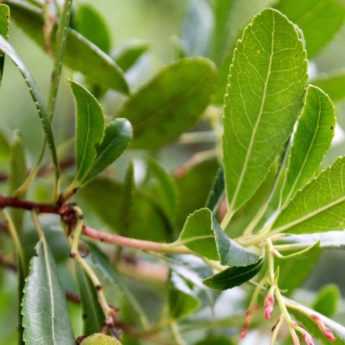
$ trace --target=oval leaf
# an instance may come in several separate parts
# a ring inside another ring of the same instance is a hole
[[[96,98],[86,89],[76,82],[72,82],[71,85],[76,105],[76,142],[75,146],[77,171],[76,176],[77,180],[82,183],[84,178],[86,177],[91,167],[94,163],[97,153],[96,146],[102,139],[104,131],[104,118],[102,109]]]
[[[84,183],[88,182],[95,177],[107,167],[120,156],[127,147],[129,142],[132,138],[132,127],[128,120],[120,118],[118,118],[109,123],[104,132],[104,137],[101,143],[97,146],[96,150],[97,152],[96,157],[92,165],[91,169],[85,178]]]
[[[83,36],[71,28],[67,28],[66,44],[64,54],[64,64],[73,70],[78,71],[85,75],[88,79],[98,85],[115,90],[122,93],[128,93],[129,89],[122,71],[112,59],[112,58]],[[36,43],[42,48],[44,48],[44,44],[43,29],[44,23],[41,11],[35,7],[16,0],[5,0],[11,9],[11,13],[18,26]],[[55,34],[53,36],[53,49],[55,49]]]
[[[71,328],[64,293],[59,282],[56,265],[46,242],[41,240],[37,246],[37,256],[33,257],[31,263],[31,269],[25,287],[22,309],[23,314],[24,340],[26,344],[35,345],[74,345],[75,343]]]
[[[320,232],[345,228],[345,156],[337,160],[331,167],[324,171],[301,191],[297,193],[295,197],[280,214],[273,225],[273,230],[278,232],[305,233]]]
[[[198,120],[209,103],[211,95],[216,78],[216,71],[214,66],[209,60],[202,58],[186,58],[168,66],[163,69],[147,84],[136,92],[123,107],[119,114],[129,119],[133,126],[134,130],[134,137],[133,146],[148,149],[156,149],[173,141],[186,130],[191,128]]]
[[[244,267],[232,267],[227,269],[204,280],[204,284],[213,289],[220,290],[226,290],[241,285],[246,282],[252,278],[260,271],[263,264],[263,260],[259,260],[258,262],[252,265]]]
[[[335,122],[335,110],[329,97],[323,91],[318,88],[310,85],[307,90],[304,108],[300,117],[289,157],[289,161],[285,185],[283,191],[283,200],[287,201],[293,197],[297,191],[303,187],[315,174],[319,168],[322,161],[330,146],[333,137]]]
[[[236,46],[230,71],[225,99],[224,122],[224,165],[228,198],[231,211],[235,211],[251,198],[266,177],[275,158],[283,149],[284,145],[290,134],[302,104],[305,85],[307,78],[306,54],[299,33],[294,25],[284,16],[277,11],[270,9],[264,11],[253,20],[245,29],[241,38]]]

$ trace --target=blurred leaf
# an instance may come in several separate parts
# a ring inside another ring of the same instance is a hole
[[[279,287],[284,290],[286,295],[291,295],[293,291],[301,286],[310,275],[317,263],[320,257],[321,251],[320,246],[317,242],[307,253],[292,257],[287,260],[275,258],[275,263],[278,268],[279,266]]]
[[[209,158],[190,166],[186,170],[183,166],[183,171],[177,173],[176,182],[178,193],[178,204],[177,227],[182,228],[187,216],[194,211],[204,206],[208,196],[209,190],[211,189],[214,177],[219,167],[217,160],[214,158]]]
[[[332,100],[336,102],[344,99],[345,97],[345,72],[341,71],[343,72],[338,72],[328,75],[323,75],[312,80],[313,84],[319,87],[323,90],[330,96]]]
[[[6,134],[2,131],[0,131],[0,162],[6,162],[10,156],[11,150],[11,146],[8,138]]]
[[[104,178],[97,178],[82,189],[80,193],[82,204],[89,208],[90,212],[95,214],[114,231],[130,237],[158,241],[165,241],[170,239],[171,228],[165,217],[159,209],[140,191],[136,191],[130,211],[128,230],[123,228],[123,219],[122,208],[125,192],[124,186],[114,181]]]
[[[0,4],[0,35],[6,38],[7,40],[8,36],[9,23],[10,15],[10,11],[8,6],[3,4]],[[0,84],[3,76],[3,72],[5,60],[4,54],[0,54]]]
[[[24,340],[26,344],[35,345],[44,345],[48,344],[55,345],[73,345],[75,344],[68,315],[64,292],[62,290],[58,277],[56,265],[45,240],[41,240],[37,246],[37,256],[33,257],[31,264],[31,268],[24,292],[23,307]]]
[[[149,44],[145,42],[130,42],[116,49],[112,54],[113,59],[115,59],[116,63],[125,71],[127,71],[136,64],[141,57],[146,53],[149,48]]]
[[[98,302],[97,294],[95,289],[91,282],[84,272],[81,267],[76,267],[79,287],[81,302],[83,313],[83,335],[87,336],[95,333],[101,331],[104,325],[105,321],[104,315],[102,310]]]
[[[121,115],[129,119],[133,126],[134,130],[134,135],[133,146],[138,148],[155,149],[172,142],[181,134],[195,124],[202,114],[209,102],[216,78],[216,71],[214,65],[209,60],[202,58],[186,58],[179,61],[164,68],[149,82],[129,98],[120,111]]]
[[[204,284],[209,287],[213,289],[220,290],[226,290],[241,285],[249,280],[255,276],[261,269],[263,264],[263,260],[259,260],[259,261],[252,265],[244,267],[232,267],[218,273],[204,280]]]
[[[313,304],[312,308],[318,312],[328,317],[332,317],[337,311],[341,296],[339,289],[336,285],[332,284],[331,284],[324,286],[318,293],[313,303]]]
[[[229,337],[213,335],[209,335],[204,339],[196,343],[195,345],[232,345],[232,343],[229,338]]]
[[[209,4],[207,0],[189,0],[189,3],[186,15],[183,24],[181,42],[188,56],[204,56],[207,54],[209,46],[209,42],[212,31],[213,23],[213,17],[211,9]]]
[[[294,136],[293,142],[289,156],[288,169],[283,191],[283,202],[286,202],[293,198],[297,191],[303,188],[317,172],[323,159],[329,148],[333,137],[335,122],[335,110],[331,100],[323,91],[316,87],[310,85],[307,89],[304,108],[299,118],[297,130]]]
[[[297,30],[293,24],[277,11],[270,9],[264,11],[253,20],[246,28],[236,46],[232,64],[230,70],[225,102],[224,119],[224,169],[230,210],[234,212],[253,196],[269,172],[275,158],[281,151],[292,130],[302,104],[305,85],[307,78],[307,69],[305,51]]]
[[[183,278],[175,272],[172,272],[171,274],[169,286],[169,311],[171,318],[176,319],[182,319],[192,314],[199,308],[201,304],[195,293]]]
[[[153,203],[154,202],[163,210],[170,222],[173,227],[175,226],[177,207],[177,188],[175,182],[171,176],[153,159],[148,159],[147,163],[148,165],[148,173],[147,180],[145,183],[145,188],[150,195]]]
[[[224,172],[223,168],[219,168],[217,172],[211,189],[208,195],[206,203],[206,207],[210,209],[211,211],[215,213],[220,202],[224,194],[225,184],[224,176]]]
[[[259,260],[259,257],[253,253],[243,248],[234,241],[233,241],[224,233],[211,211],[207,208],[203,208],[189,215],[182,230],[178,240],[184,243],[189,248],[195,252],[212,260],[219,260],[222,265],[239,267],[248,266],[255,263]]]
[[[320,232],[345,228],[345,176],[344,172],[345,164],[345,158],[341,157],[332,166],[325,170],[303,189],[297,193],[295,197],[279,215],[274,224],[272,229],[275,231],[295,233],[303,233]]]
[[[109,52],[111,48],[111,35],[109,29],[105,20],[99,12],[95,7],[89,4],[80,4],[77,9],[75,18],[75,22],[76,30],[80,33],[86,38],[97,46],[105,52]]]
[[[103,52],[92,43],[76,31],[70,28],[68,28],[64,58],[64,63],[73,70],[78,71],[85,75],[88,79],[98,85],[102,85],[103,87],[112,89],[125,94],[129,92],[128,86],[121,70],[112,59],[112,58]],[[43,20],[41,11],[36,7],[29,5],[17,0],[5,0],[10,7],[12,16],[20,28],[33,40],[41,47],[44,48],[43,29]],[[55,49],[55,41],[53,41],[53,49]]]
[[[108,336],[104,334],[100,333],[96,334],[94,334],[88,337],[81,342],[81,345],[121,345],[121,341],[120,343],[116,338]]]
[[[10,58],[22,76],[26,84],[32,98],[40,119],[42,126],[44,132],[51,152],[53,162],[55,167],[58,167],[58,162],[56,149],[55,142],[51,125],[49,119],[48,115],[43,105],[42,97],[38,90],[30,72],[24,64],[23,62],[11,45],[0,34],[0,51],[2,52]]]
[[[121,155],[126,148],[127,148],[128,144],[132,138],[132,128],[130,122],[127,120],[122,118],[118,118],[111,121],[106,127],[104,132],[104,136],[102,140],[96,148],[97,154],[95,159],[90,169],[85,178],[85,183],[96,177],[100,173]]]
[[[102,109],[96,98],[86,89],[81,85],[73,81],[71,85],[75,100],[76,108],[76,131],[75,150],[77,170],[76,173],[76,178],[81,184],[87,179],[89,172],[95,161],[97,153],[96,147],[103,138],[104,130],[104,118]]]
[[[302,29],[305,39],[309,58],[313,57],[319,53],[321,49],[325,47],[333,38],[337,31],[341,28],[344,23],[345,17],[345,6],[341,1],[335,0],[306,0],[302,1],[294,0],[280,0],[277,8],[286,15],[296,24]]]

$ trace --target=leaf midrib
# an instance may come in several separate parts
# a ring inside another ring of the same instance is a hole
[[[242,186],[243,180],[246,173],[250,157],[252,152],[257,131],[260,124],[264,109],[266,103],[267,91],[268,86],[272,70],[272,65],[274,53],[274,47],[275,25],[275,18],[272,14],[272,24],[271,49],[267,71],[263,90],[263,94],[258,116],[254,126],[253,131],[248,148],[243,166],[241,172],[231,203],[229,207],[230,210],[234,210],[234,207],[236,203],[239,192]]]

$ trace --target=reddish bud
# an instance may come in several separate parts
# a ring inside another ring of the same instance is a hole
[[[258,306],[256,305],[254,305],[246,311],[243,325],[240,332],[240,338],[241,340],[245,338],[247,335],[249,331],[250,324],[253,317],[258,308]]]
[[[311,317],[314,322],[315,322],[319,329],[323,334],[329,341],[334,342],[336,339],[335,335],[333,333],[324,323],[319,316],[315,315],[314,315]]]
[[[270,320],[271,319],[274,308],[275,300],[274,295],[272,291],[270,291],[267,295],[265,299],[264,306],[264,316],[266,320]]]
[[[314,341],[312,337],[307,331],[303,330],[303,338],[306,345],[315,345]]]

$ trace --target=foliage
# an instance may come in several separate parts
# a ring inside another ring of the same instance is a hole
[[[15,313],[19,327],[15,335],[18,345],[57,345],[236,344],[255,329],[270,337],[271,344],[345,344],[345,330],[338,308],[342,298],[336,283],[308,293],[305,283],[325,251],[345,248],[345,157],[338,157],[329,167],[325,162],[330,157],[337,121],[334,103],[345,99],[345,72],[307,75],[323,51],[342,27],[345,17],[345,5],[338,0],[298,1],[258,1],[252,7],[245,0],[189,0],[179,36],[171,44],[176,54],[144,82],[140,79],[147,71],[146,59],[151,52],[148,42],[129,42],[113,50],[113,34],[107,21],[94,5],[75,1],[4,0],[0,5],[0,78],[11,61],[23,78],[39,118],[44,138],[37,160],[33,163],[25,141],[17,131],[12,136],[7,128],[0,135],[1,191],[0,256],[0,315],[12,320]],[[34,76],[8,38],[9,21],[14,23],[53,60],[47,101],[36,84]],[[74,99],[74,118],[56,111],[61,81],[69,79],[69,97]],[[15,312],[6,307],[6,288],[13,287],[9,271],[17,273],[18,308]],[[64,141],[57,133],[59,120],[67,129]],[[181,164],[181,146],[188,158]],[[45,154],[47,145],[51,155]]]

